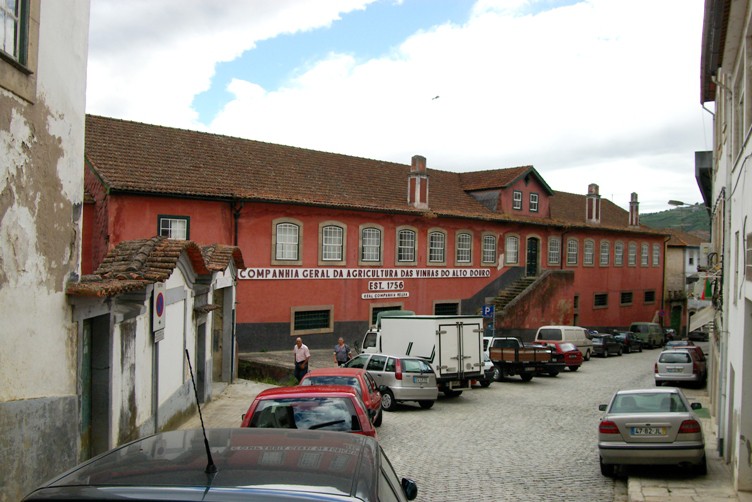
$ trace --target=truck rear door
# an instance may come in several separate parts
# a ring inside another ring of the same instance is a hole
[[[482,341],[483,327],[478,323],[467,323],[457,322],[450,324],[440,324],[438,331],[439,337],[438,364],[440,376],[456,376],[461,379],[466,373],[477,374],[482,373]]]

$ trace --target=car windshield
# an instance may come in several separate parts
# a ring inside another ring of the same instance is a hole
[[[563,343],[561,344],[560,345],[560,349],[564,352],[568,352],[577,350],[576,346],[574,344],[570,343]]]
[[[611,413],[653,413],[676,412],[687,412],[687,408],[679,395],[675,393],[656,392],[658,393],[640,393],[616,394],[609,411]]]
[[[345,365],[345,367],[354,368],[364,368],[369,358],[369,355],[360,355],[348,361]]]
[[[318,375],[316,376],[307,376],[301,381],[301,385],[305,386],[320,385],[344,385],[353,387],[361,396],[361,387],[357,378],[355,377],[332,375]]]
[[[351,399],[344,397],[325,397],[288,398],[270,399],[263,400],[258,403],[250,423],[250,427],[269,428],[316,429],[340,431],[357,431],[361,430],[356,411]]]
[[[659,357],[659,363],[663,363],[684,364],[692,362],[689,353],[685,352],[663,352]]]

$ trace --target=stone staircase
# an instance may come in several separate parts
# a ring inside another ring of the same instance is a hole
[[[495,310],[498,314],[503,312],[511,302],[517,298],[524,291],[540,277],[522,277],[505,288],[506,289],[501,290],[494,300]]]

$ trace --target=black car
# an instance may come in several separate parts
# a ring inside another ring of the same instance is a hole
[[[707,332],[699,331],[693,331],[688,334],[688,340],[693,341],[700,341],[707,342],[709,339],[709,335]]]
[[[316,430],[238,428],[238,429],[207,429],[208,447],[201,430],[182,430],[156,434],[119,447],[96,457],[53,479],[27,496],[24,500],[92,500],[115,499],[140,500],[297,500],[335,500],[340,501],[413,500],[418,493],[414,481],[405,478],[399,479],[382,449],[374,438],[353,434]]]
[[[632,332],[627,331],[625,332],[614,332],[613,334],[615,339],[621,343],[623,352],[626,353],[638,352],[642,352],[643,349],[641,340]]]
[[[593,350],[593,355],[597,355],[603,357],[607,357],[610,355],[614,355],[621,356],[623,352],[622,345],[613,335],[605,334],[599,334],[592,337]]]

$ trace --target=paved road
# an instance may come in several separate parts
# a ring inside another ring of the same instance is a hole
[[[596,438],[599,417],[598,404],[606,402],[617,388],[653,387],[653,366],[658,350],[601,359],[591,359],[577,372],[566,371],[555,377],[537,377],[527,384],[514,377],[492,384],[489,388],[466,391],[458,398],[441,398],[431,410],[406,405],[386,415],[379,431],[380,441],[399,474],[419,480],[420,500],[430,501],[463,500],[495,500],[533,501],[550,500],[592,501],[627,500],[627,487],[624,479],[613,480],[603,477],[599,471]]]

